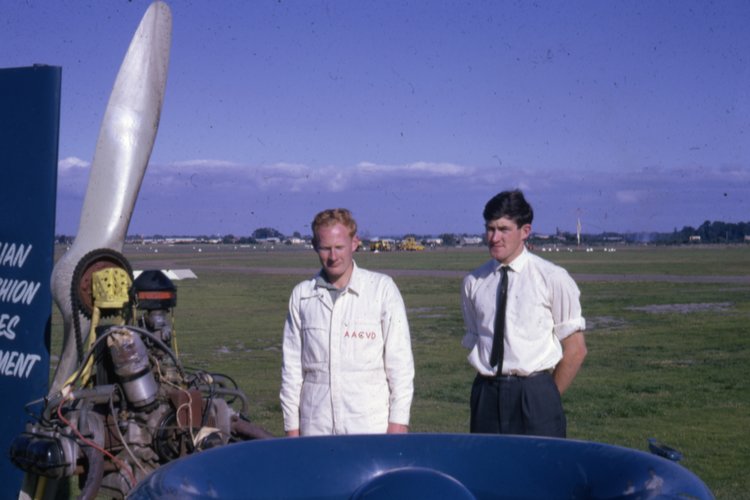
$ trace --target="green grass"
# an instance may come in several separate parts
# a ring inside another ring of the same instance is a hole
[[[561,265],[573,273],[616,274],[642,274],[695,276],[700,275],[718,275],[723,276],[746,275],[750,266],[750,246],[730,246],[726,247],[696,246],[694,247],[636,247],[618,248],[615,252],[605,253],[599,249],[594,253],[579,251],[570,252],[566,251],[538,253],[540,255]]]
[[[746,325],[750,316],[750,286],[728,286],[720,284],[683,285],[619,283],[616,288],[608,284],[581,284],[585,307],[594,326],[587,334],[589,357],[573,388],[565,397],[572,435],[584,439],[613,443],[635,448],[643,448],[646,436],[654,436],[681,450],[685,455],[684,465],[699,475],[720,498],[745,498],[750,485],[745,472],[750,464],[750,441],[746,438],[750,421],[750,396],[746,382],[750,349]],[[649,305],[725,303],[731,304],[724,312],[652,313],[630,308]],[[599,319],[598,314],[606,315],[606,322]]]
[[[586,338],[590,353],[579,376],[564,397],[571,438],[597,441],[645,450],[648,437],[654,437],[684,452],[683,465],[699,475],[720,499],[748,498],[750,494],[750,390],[747,383],[750,364],[750,283],[700,283],[609,281],[580,283],[582,302],[589,327]],[[223,247],[203,247],[202,251],[176,247],[153,250],[126,248],[135,268],[192,268],[200,279],[177,281],[178,299],[175,315],[180,354],[185,364],[231,375],[251,397],[250,418],[277,435],[283,434],[279,401],[281,334],[291,287],[318,267],[314,252],[284,248],[271,251]],[[391,270],[407,304],[416,366],[415,396],[412,411],[412,432],[468,432],[468,396],[473,375],[459,342],[463,334],[459,293],[461,274],[487,260],[483,249],[459,249],[406,253],[357,254],[357,262],[364,268]],[[746,276],[750,273],[750,247],[619,249],[616,253],[548,252],[539,254],[566,267],[573,274],[632,274]],[[394,272],[404,269],[452,271],[433,276]],[[59,352],[60,327],[57,315],[53,324],[53,353]],[[285,270],[274,274],[255,272],[268,267]]]

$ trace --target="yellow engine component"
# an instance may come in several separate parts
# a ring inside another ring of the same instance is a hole
[[[95,306],[101,309],[122,309],[129,301],[129,290],[132,283],[127,271],[121,268],[111,267],[94,272],[92,276],[92,290]]]

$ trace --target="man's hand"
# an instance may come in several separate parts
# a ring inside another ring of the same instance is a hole
[[[286,431],[286,437],[299,437],[300,433],[299,434],[299,429],[292,429],[294,430],[290,430]]]
[[[398,424],[389,422],[387,430],[388,435],[389,434],[393,434],[408,433],[409,429],[409,427],[405,425],[401,424]]]

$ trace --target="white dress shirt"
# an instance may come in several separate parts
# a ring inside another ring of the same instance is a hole
[[[508,285],[504,340],[503,374],[524,376],[535,372],[553,369],[562,357],[561,340],[576,332],[585,330],[585,319],[581,316],[580,293],[575,282],[564,269],[529,252],[524,248],[523,252],[509,264]],[[465,277],[462,288],[462,309],[466,331],[461,344],[469,350],[468,361],[481,375],[494,376],[497,369],[490,365],[490,356],[493,340],[497,290],[501,275],[499,261],[492,259]]]

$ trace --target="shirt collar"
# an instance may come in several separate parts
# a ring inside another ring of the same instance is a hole
[[[317,276],[315,278],[315,288],[322,288],[328,290],[337,290],[341,291],[346,290],[353,293],[358,294],[361,289],[361,274],[355,261],[353,261],[353,271],[348,285],[340,289],[337,288],[326,279],[324,271],[321,269]]]
[[[522,271],[526,265],[529,259],[529,255],[528,251],[524,245],[522,252],[510,263],[506,266],[512,271],[517,273]],[[499,272],[501,267],[504,265],[497,261],[495,271]]]
[[[322,288],[328,290],[339,290],[326,279],[322,270],[321,270],[315,278],[315,288]]]

